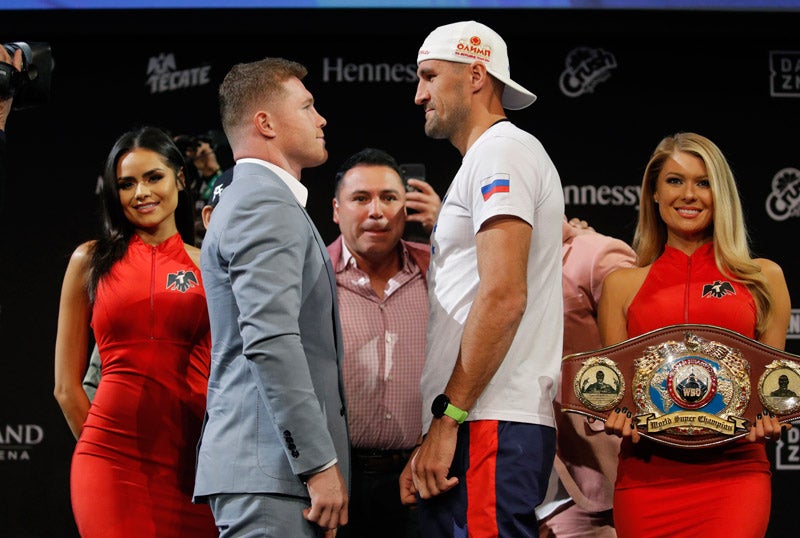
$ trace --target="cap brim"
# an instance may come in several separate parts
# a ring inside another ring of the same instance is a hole
[[[505,109],[514,110],[518,110],[526,108],[535,102],[537,98],[537,96],[520,85],[509,79],[504,81],[505,87],[502,98],[502,104]]]

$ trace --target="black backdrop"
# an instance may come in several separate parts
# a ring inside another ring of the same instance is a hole
[[[333,173],[344,158],[365,146],[385,148],[403,162],[423,162],[433,185],[442,194],[461,161],[457,151],[445,141],[428,140],[422,131],[423,114],[413,103],[415,53],[428,31],[441,24],[473,18],[496,28],[509,43],[513,77],[540,96],[533,108],[508,114],[512,120],[541,139],[559,169],[565,189],[568,215],[584,218],[602,232],[630,241],[638,205],[638,187],[648,156],[662,136],[681,130],[695,130],[717,141],[733,165],[743,198],[754,252],[782,264],[793,298],[800,298],[800,257],[797,253],[800,180],[797,124],[800,101],[800,12],[520,10],[189,10],[185,11],[0,11],[3,41],[49,41],[56,59],[52,100],[48,105],[13,112],[8,125],[9,175],[0,216],[0,474],[0,537],[76,537],[69,504],[68,469],[74,443],[52,395],[54,344],[60,284],[70,252],[96,231],[95,185],[107,151],[118,134],[138,124],[156,124],[177,133],[195,134],[220,129],[215,89],[232,63],[282,55],[309,66],[307,82],[325,119],[330,162],[303,175],[310,192],[309,211],[328,242],[337,236],[330,209]],[[791,536],[798,493],[792,482],[800,468],[800,429],[795,429],[787,442],[768,448],[774,465],[773,514],[769,537]],[[787,349],[800,353],[800,310],[794,309]],[[726,510],[711,503],[708,510]]]

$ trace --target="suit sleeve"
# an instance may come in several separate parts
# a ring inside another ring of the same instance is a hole
[[[318,266],[324,277],[325,265],[305,216],[298,206],[285,200],[273,200],[259,193],[241,200],[224,233],[221,249],[225,249],[224,257],[229,260],[229,273],[233,293],[240,315],[238,323],[243,343],[242,350],[266,410],[265,427],[275,427],[275,433],[283,442],[283,447],[294,474],[301,475],[329,463],[337,457],[311,377],[309,363],[304,349],[299,323],[305,285],[314,285],[303,281],[309,269]]]

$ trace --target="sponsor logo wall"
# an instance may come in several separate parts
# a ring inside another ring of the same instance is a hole
[[[0,535],[20,537],[77,537],[69,506],[69,460],[75,443],[53,397],[53,353],[60,286],[69,256],[78,244],[93,237],[97,226],[95,189],[100,169],[114,139],[123,131],[146,123],[188,134],[220,130],[216,94],[219,83],[233,63],[278,55],[298,60],[310,69],[305,81],[328,124],[325,130],[330,161],[303,174],[310,191],[308,210],[327,242],[339,233],[330,216],[334,174],[345,157],[367,146],[386,149],[401,162],[424,162],[429,180],[442,196],[462,157],[448,142],[424,137],[422,109],[414,104],[416,53],[426,34],[436,26],[466,18],[464,10],[192,11],[174,12],[3,13],[4,26],[16,32],[5,40],[50,41],[56,61],[52,102],[42,107],[13,112],[8,126],[9,182],[2,186],[0,253],[0,330],[3,364],[0,390]],[[800,256],[796,247],[800,212],[800,167],[794,118],[800,117],[800,13],[571,11],[477,10],[467,15],[495,27],[509,42],[513,78],[539,96],[530,109],[509,112],[510,119],[539,138],[555,162],[562,179],[567,215],[586,219],[596,230],[631,242],[638,210],[642,170],[661,137],[684,129],[711,137],[726,153],[737,177],[755,254],[778,261],[786,276],[795,306],[786,349],[800,354]],[[798,429],[784,442],[767,447],[774,464],[773,518],[769,536],[778,536],[790,526],[794,484],[800,471]],[[477,55],[480,45],[464,43]]]
[[[6,424],[0,431],[0,462],[25,461],[30,461],[37,446],[44,440],[44,430],[42,426],[35,424]]]
[[[766,200],[766,211],[770,218],[776,221],[784,221],[792,217],[800,217],[800,171],[796,168],[791,167],[783,169],[776,173],[772,180],[771,184],[772,188]]]
[[[800,422],[793,422],[793,428],[786,433],[784,439],[776,443],[775,450],[775,468],[779,471],[800,471]]]
[[[618,66],[614,55],[604,50],[585,47],[579,47],[569,52],[565,61],[566,68],[559,79],[559,86],[564,95],[571,97],[578,97],[586,93],[592,93],[597,85],[610,77],[613,69]]]
[[[157,56],[151,57],[148,62],[147,73],[147,84],[151,93],[160,93],[209,84],[210,80],[209,73],[211,69],[209,65],[180,70],[176,68],[175,55],[170,53],[162,53]]]
[[[770,66],[771,76],[770,83],[771,95],[774,97],[800,97],[800,51],[770,51]]]

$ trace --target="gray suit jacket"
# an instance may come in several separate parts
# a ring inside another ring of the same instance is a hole
[[[341,373],[342,345],[336,297],[335,277],[326,248],[308,214],[280,178],[266,167],[251,162],[235,165],[233,182],[221,197],[202,245],[201,266],[211,322],[212,354],[206,415],[198,451],[195,498],[220,493],[275,493],[309,497],[301,476],[337,458],[344,479],[349,483],[349,447]]]

